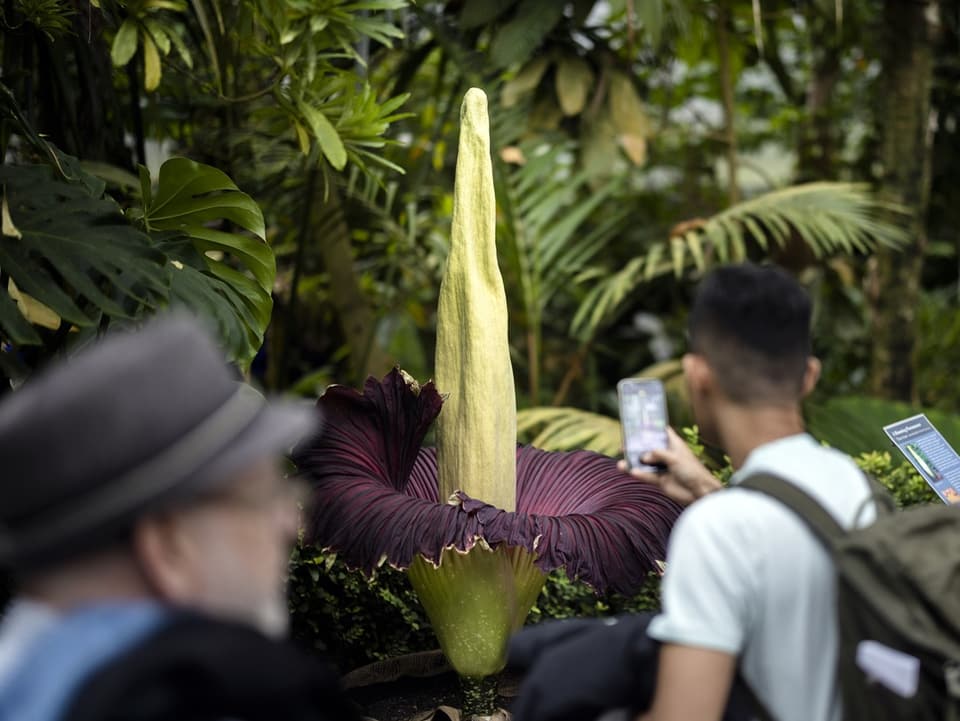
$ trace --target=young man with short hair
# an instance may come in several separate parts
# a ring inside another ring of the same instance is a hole
[[[819,444],[805,432],[800,403],[817,382],[820,364],[810,353],[810,298],[794,279],[777,267],[746,264],[717,268],[701,282],[689,320],[690,348],[682,363],[695,417],[704,440],[725,450],[736,470],[728,490],[712,494],[721,486],[672,431],[669,449],[650,453],[643,461],[666,466],[662,473],[631,471],[640,481],[656,484],[680,503],[690,504],[672,531],[662,589],[663,610],[649,625],[648,634],[662,643],[654,702],[642,721],[716,721],[720,719],[737,670],[776,721],[839,721],[842,711],[835,678],[838,640],[834,609],[835,581],[830,558],[799,517],[770,497],[736,486],[744,477],[767,472],[791,482],[817,499],[845,527],[872,522],[875,514],[867,479],[848,456]]]

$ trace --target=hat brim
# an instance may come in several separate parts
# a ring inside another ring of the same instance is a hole
[[[61,511],[57,516],[40,518],[31,527],[18,529],[15,535],[0,529],[0,565],[22,569],[47,565],[118,538],[142,516],[188,503],[195,498],[227,487],[236,476],[257,461],[289,452],[295,444],[317,428],[320,420],[319,412],[314,406],[287,401],[268,401],[246,385],[239,387],[238,399],[242,425],[225,434],[207,434],[208,442],[194,443],[191,451],[173,455],[176,472],[170,472],[171,464],[161,465],[149,462],[131,471],[127,478],[104,484],[100,494]],[[230,425],[229,415],[222,418]]]
[[[214,457],[194,474],[189,483],[185,484],[170,500],[186,500],[193,496],[221,489],[229,484],[233,478],[254,463],[265,458],[289,454],[294,445],[315,431],[319,425],[320,415],[316,406],[287,401],[270,401],[250,425],[234,438]]]

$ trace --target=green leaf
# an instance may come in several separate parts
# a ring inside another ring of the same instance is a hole
[[[684,239],[693,259],[694,265],[697,270],[703,270],[706,263],[702,247],[701,238],[697,233],[691,231],[684,234]]]
[[[133,18],[127,18],[121,25],[114,39],[111,49],[111,59],[113,64],[118,67],[127,65],[137,50],[138,30],[137,25]]]
[[[85,160],[80,162],[81,168],[86,172],[100,179],[124,190],[129,190],[136,191],[139,187],[138,178],[127,170],[118,166],[103,162]]]
[[[746,258],[748,240],[763,246],[774,244],[781,247],[794,236],[806,244],[819,256],[839,252],[852,253],[879,247],[900,248],[907,237],[902,221],[906,216],[903,208],[876,200],[865,185],[833,182],[816,182],[779,189],[737,204],[718,213],[684,234],[689,258],[684,254],[682,260],[685,267],[690,263],[702,270],[708,258],[720,263]],[[572,328],[577,337],[588,338],[618,312],[620,305],[640,283],[636,268],[632,261],[621,270],[600,276],[598,286],[588,292],[574,317]],[[680,253],[674,245],[668,250],[665,242],[655,242],[646,249],[646,256],[639,256],[639,265],[645,265],[644,281],[678,269],[675,263],[660,262],[667,252]]]
[[[16,302],[11,298],[6,289],[0,288],[0,333],[17,345],[40,345],[43,341],[37,332],[21,313]],[[5,353],[1,349],[0,354]]]
[[[464,29],[469,29],[486,25],[494,21],[513,5],[517,4],[516,0],[465,0],[459,19],[459,26]]]
[[[534,58],[528,63],[510,80],[503,84],[500,97],[502,106],[506,109],[517,104],[521,98],[535,90],[551,63],[550,58],[542,55]]]
[[[223,218],[233,222],[261,238],[266,237],[262,213],[256,203],[246,194],[241,191],[226,174],[215,168],[184,158],[172,158],[162,165],[159,174],[157,191],[151,202],[145,204],[145,216],[149,229],[189,231],[195,224]]]
[[[175,237],[160,243],[163,249],[174,262],[170,270],[170,302],[172,306],[182,306],[195,313],[202,313],[213,321],[229,357],[243,367],[248,366],[262,343],[262,334],[256,330],[261,324],[242,296],[233,285],[224,281],[211,272],[206,259],[198,253],[187,239]]]
[[[169,37],[179,56],[188,69],[193,69],[193,58],[183,38],[180,33],[180,28],[171,28],[169,32]]]
[[[206,251],[214,250],[233,254],[253,275],[262,288],[269,293],[276,274],[276,262],[273,251],[266,243],[252,237],[201,227],[196,227],[191,229],[191,236],[194,240],[194,244],[199,250]]]
[[[134,317],[166,300],[168,282],[164,255],[155,249],[148,236],[132,227],[114,202],[91,197],[83,186],[56,180],[49,166],[1,166],[0,181],[6,189],[10,218],[19,234],[0,234],[0,265],[21,290],[49,308],[67,322],[81,327],[95,324],[102,313],[115,317]],[[12,339],[30,340],[11,318],[8,303],[0,318],[0,331]]]
[[[517,432],[523,438],[530,438],[529,444],[548,451],[589,450],[609,456],[618,456],[622,442],[621,428],[618,420],[604,415],[569,407],[535,407],[518,411],[517,418]]]
[[[231,357],[244,365],[250,362],[262,343],[272,308],[272,290],[276,272],[275,258],[272,249],[264,242],[265,230],[263,216],[257,204],[222,171],[184,158],[172,158],[161,167],[156,192],[151,198],[145,193],[144,219],[151,233],[159,233],[164,250],[177,262],[171,271],[171,300],[210,315],[216,323]],[[228,221],[256,237],[211,226]],[[211,251],[226,254],[223,258],[211,257]]]
[[[349,3],[340,9],[345,12],[355,13],[360,12],[373,12],[399,10],[406,8],[407,4],[407,0],[361,0],[358,2]]]
[[[565,115],[571,116],[580,114],[586,105],[590,91],[594,88],[595,80],[593,71],[588,63],[579,57],[570,57],[564,56],[558,62],[556,77],[556,91],[560,106]]]
[[[145,31],[148,35],[155,43],[160,52],[164,55],[170,54],[171,46],[171,41],[163,24],[155,20],[149,18],[144,20]]]
[[[151,37],[144,35],[143,38],[144,62],[144,87],[146,91],[150,92],[156,89],[159,85],[161,77],[161,67],[159,53],[156,45]]]
[[[219,93],[223,93],[222,82],[222,77],[219,56],[219,48],[214,36],[213,27],[205,7],[203,0],[192,3],[193,10],[196,14],[198,23],[204,38],[206,49],[212,66],[213,76],[216,80],[217,85],[216,88]]]
[[[671,248],[672,264],[674,275],[678,278],[682,276],[684,265],[684,258],[686,246],[682,238],[678,237],[673,237],[670,241]]]
[[[326,116],[320,111],[304,101],[297,101],[297,107],[311,130],[325,156],[335,170],[342,170],[347,163],[347,152],[337,131]]]
[[[653,278],[659,272],[663,272],[659,264],[664,252],[664,246],[658,243],[653,246],[647,256],[647,265],[644,276],[645,281]]]
[[[187,8],[187,4],[188,3],[170,0],[147,0],[145,7],[151,10],[168,10],[174,12],[185,12]]]
[[[138,174],[141,191],[141,201],[145,207],[151,206],[153,202],[152,195],[152,182],[148,168],[142,164],[138,164]]]
[[[525,60],[533,54],[542,43],[544,39],[563,17],[565,3],[554,0],[520,0],[516,13],[495,35],[490,47],[490,57],[495,67],[505,68]]]
[[[610,84],[608,94],[610,110],[610,117],[618,134],[647,138],[650,134],[650,124],[643,103],[639,97],[632,79],[626,73],[615,71],[610,74]]]

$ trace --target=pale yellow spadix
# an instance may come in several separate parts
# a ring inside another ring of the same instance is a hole
[[[495,232],[496,213],[486,94],[474,87],[466,93],[461,108],[459,146],[455,180],[450,253],[440,289],[435,366],[437,388],[447,396],[437,423],[438,477],[441,502],[458,490],[507,511],[516,510],[516,399],[508,341],[508,319],[506,298],[497,260]]]

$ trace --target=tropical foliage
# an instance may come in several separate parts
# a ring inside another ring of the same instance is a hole
[[[8,293],[0,294],[0,336],[8,347],[1,355],[7,377],[20,379],[30,371],[20,351],[25,347],[42,347],[48,354],[68,345],[71,330],[103,331],[111,320],[131,321],[162,306],[183,305],[212,317],[232,358],[246,367],[258,349],[269,321],[275,266],[273,253],[265,243],[263,216],[256,203],[219,170],[181,158],[168,159],[160,169],[156,194],[148,170],[140,165],[140,198],[125,211],[106,192],[106,183],[83,169],[79,162],[41,139],[27,124],[8,91],[4,92],[9,116],[21,122],[21,131],[48,160],[46,164],[0,166],[0,179],[4,187],[0,269]],[[251,233],[252,237],[209,227],[227,222]],[[224,258],[235,260],[234,268]]]
[[[531,447],[516,448],[516,409],[509,351],[506,298],[495,252],[495,204],[486,97],[482,91],[470,89],[463,100],[449,257],[443,277],[438,313],[437,384],[447,392],[443,399],[433,382],[421,386],[395,368],[381,383],[369,378],[362,395],[344,386],[331,386],[318,401],[321,433],[295,450],[293,461],[314,486],[315,505],[309,536],[323,547],[337,552],[348,563],[370,572],[384,562],[407,571],[450,663],[465,681],[465,714],[486,717],[494,712],[492,693],[481,693],[482,681],[504,668],[508,636],[520,626],[544,584],[546,573],[562,566],[572,578],[582,578],[598,589],[637,590],[665,553],[665,538],[680,509],[656,488],[635,483],[608,457],[587,452],[553,454]],[[428,429],[439,414],[436,449],[420,448]]]
[[[483,87],[491,100],[491,156],[496,192],[496,251],[510,314],[506,331],[522,439],[553,448],[618,452],[615,382],[639,371],[665,373],[675,424],[691,424],[676,360],[685,349],[686,314],[694,284],[711,264],[743,258],[780,264],[795,273],[816,299],[814,344],[825,374],[806,411],[816,435],[854,453],[885,448],[882,423],[926,408],[952,440],[960,398],[954,371],[958,362],[958,154],[960,2],[905,3],[900,0],[792,3],[781,0],[434,0],[412,3],[401,0],[146,0],[79,2],[10,0],[3,7],[0,167],[4,189],[0,261],[0,389],[113,324],[126,324],[169,304],[183,303],[211,320],[231,356],[268,389],[316,397],[332,382],[359,387],[398,364],[425,382],[434,374],[441,278],[449,255],[460,99],[469,86]]]

